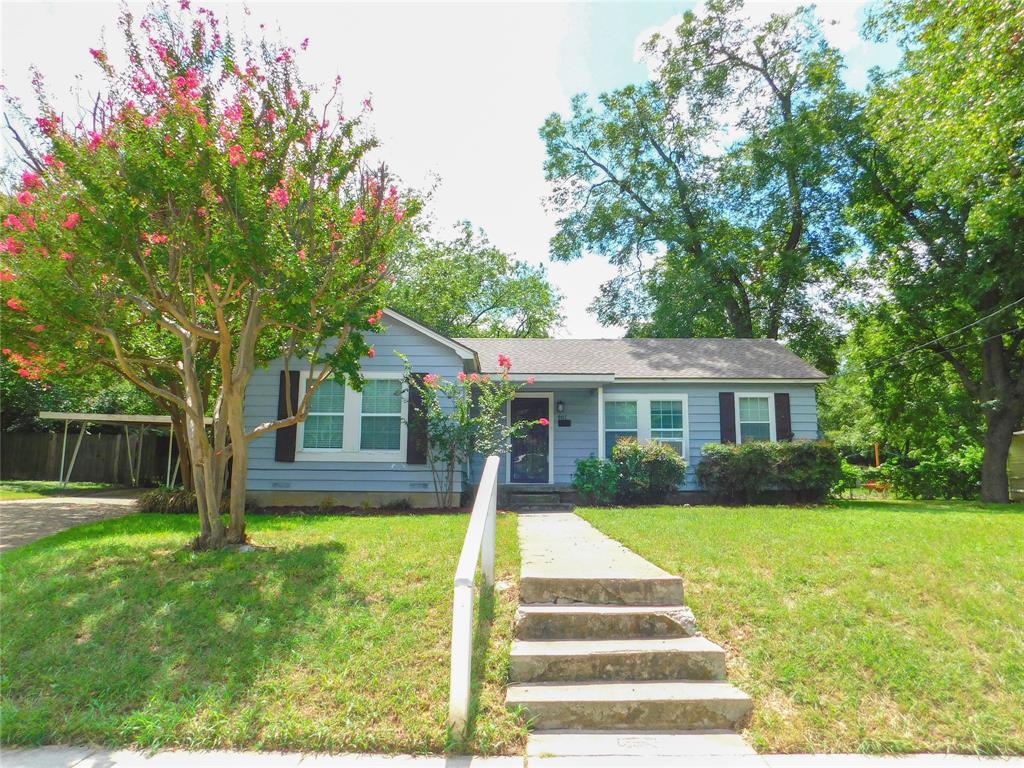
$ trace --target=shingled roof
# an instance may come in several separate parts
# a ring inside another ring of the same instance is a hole
[[[766,339],[652,338],[587,339],[458,338],[457,342],[478,353],[482,373],[497,373],[498,354],[506,354],[512,359],[514,373],[523,374],[579,375],[587,374],[629,379],[792,379],[823,380],[825,375],[778,342]]]

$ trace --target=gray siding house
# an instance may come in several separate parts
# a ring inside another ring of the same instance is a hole
[[[376,356],[363,362],[367,385],[361,393],[328,381],[319,389],[304,424],[256,439],[250,449],[248,490],[258,504],[378,504],[405,499],[417,506],[433,506],[433,482],[422,446],[409,433],[409,393],[401,385],[405,367],[395,352],[407,356],[414,371],[454,378],[460,372],[498,373],[498,354],[511,357],[513,381],[532,380],[508,407],[513,420],[549,419],[550,425],[535,427],[502,458],[499,483],[521,489],[570,485],[577,459],[609,455],[616,440],[627,436],[665,442],[676,448],[688,463],[684,490],[698,490],[693,472],[707,443],[814,438],[818,436],[815,388],[826,377],[776,341],[748,339],[449,339],[394,311],[384,312],[385,331],[373,339]],[[286,410],[283,360],[255,373],[246,399],[246,417],[250,427]],[[305,371],[291,371],[293,399],[304,385]]]

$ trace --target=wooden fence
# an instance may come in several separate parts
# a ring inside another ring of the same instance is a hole
[[[0,436],[0,480],[60,480],[63,432],[2,432]],[[128,457],[138,457],[138,430],[130,429],[127,444],[124,433],[85,433],[69,482],[85,481],[132,485],[132,473]],[[167,432],[143,431],[140,469],[140,485],[163,484],[166,479],[169,438]],[[65,465],[70,465],[70,455],[78,436],[74,424],[68,434],[68,447]]]

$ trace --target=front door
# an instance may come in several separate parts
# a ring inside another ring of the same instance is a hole
[[[515,483],[536,483],[545,484],[550,482],[549,471],[549,435],[550,425],[533,424],[522,437],[514,437],[511,441],[510,464],[510,482]],[[510,405],[510,419],[513,424],[522,421],[537,421],[550,418],[548,397],[540,398],[515,398]]]

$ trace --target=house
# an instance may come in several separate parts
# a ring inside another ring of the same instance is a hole
[[[707,443],[818,437],[815,387],[825,376],[776,341],[757,339],[506,339],[448,338],[394,311],[385,311],[385,332],[373,338],[377,354],[363,364],[366,385],[361,393],[328,381],[322,386],[304,424],[257,438],[250,446],[248,485],[250,497],[261,505],[378,504],[406,500],[417,506],[433,506],[433,484],[422,441],[410,435],[408,391],[401,387],[404,365],[395,352],[407,356],[414,371],[454,378],[461,372],[497,373],[499,353],[512,358],[512,379],[535,382],[525,385],[508,409],[514,421],[547,418],[548,427],[536,426],[503,457],[498,481],[509,488],[569,487],[577,459],[609,455],[616,440],[626,436],[666,442],[680,452],[688,466],[683,490],[698,490],[693,471]],[[246,418],[250,427],[286,411],[283,363],[279,361],[253,375],[246,400]],[[293,400],[305,383],[306,371],[290,371]]]

